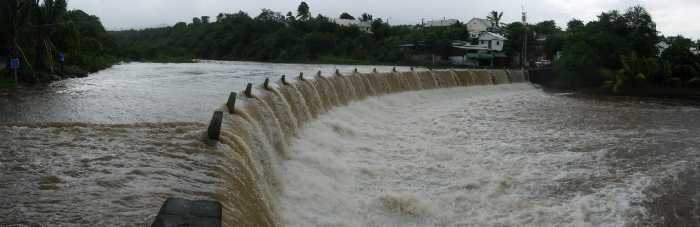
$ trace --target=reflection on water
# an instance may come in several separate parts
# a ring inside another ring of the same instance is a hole
[[[135,63],[118,65],[83,78],[70,79],[52,83],[49,87],[23,91],[12,95],[7,94],[0,96],[0,122],[78,122],[113,123],[158,122],[191,121],[206,122],[211,115],[211,111],[218,107],[224,101],[230,92],[242,90],[246,83],[261,83],[267,76],[276,81],[282,74],[295,77],[302,72],[310,78],[320,70],[326,76],[331,75],[337,70],[347,73],[357,68],[361,72],[370,72],[374,67],[383,72],[390,71],[393,67],[385,66],[308,65],[296,64],[272,64],[268,63],[207,61],[202,63],[180,64]],[[399,67],[400,70],[406,71],[406,67]]]

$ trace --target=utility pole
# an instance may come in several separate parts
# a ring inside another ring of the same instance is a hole
[[[522,11],[522,22],[524,26],[523,46],[522,48],[521,65],[524,70],[527,67],[529,67],[529,63],[527,58],[527,54],[528,34],[527,15],[527,11],[526,11],[524,6],[524,2],[523,0]]]

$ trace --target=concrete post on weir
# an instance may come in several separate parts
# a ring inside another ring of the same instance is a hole
[[[219,227],[223,224],[221,222],[222,216],[222,206],[219,202],[213,201],[206,201],[202,200],[198,201],[193,201],[184,199],[172,198],[168,198],[164,203],[151,227],[165,227],[188,226],[213,227]]]
[[[269,84],[270,80],[269,78],[266,78],[263,84],[263,88],[267,90],[272,90],[272,89]]]
[[[228,109],[229,113],[234,113],[235,108],[235,104],[237,96],[237,93],[235,92],[231,92],[227,102],[226,105]]]
[[[209,140],[210,139],[214,140],[218,140],[221,133],[221,130],[223,118],[223,112],[221,111],[215,111],[210,123],[207,132]]]
[[[290,84],[286,79],[286,75],[282,75],[280,81],[281,81],[283,85],[290,85]]]
[[[252,98],[254,97],[252,93],[252,85],[253,87],[252,83],[248,83],[244,92],[244,95],[248,98]]]
[[[301,81],[305,81],[306,79],[305,80],[304,75],[302,71],[299,75],[298,79]]]

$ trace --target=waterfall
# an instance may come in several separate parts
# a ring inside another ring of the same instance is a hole
[[[314,80],[308,80],[302,75],[295,81],[287,81],[284,77],[277,83],[269,83],[269,79],[261,86],[255,87],[246,95],[239,95],[233,108],[226,106],[222,107],[225,113],[219,141],[226,149],[218,149],[226,161],[218,167],[226,178],[225,191],[218,192],[215,197],[224,205],[224,216],[223,225],[228,226],[280,226],[279,217],[275,207],[277,196],[284,189],[279,180],[281,163],[287,159],[289,154],[288,143],[306,123],[335,107],[344,105],[373,96],[399,92],[452,87],[497,84],[516,82],[525,82],[524,72],[516,70],[441,70],[439,71],[419,71],[379,73],[361,73],[355,72],[345,75],[336,72],[334,76],[324,77],[319,73]]]
[[[407,90],[422,90],[422,87],[419,80],[417,73],[413,71],[409,72],[403,72],[402,71],[401,76],[405,81],[407,88]]]
[[[306,101],[303,95],[299,91],[296,86],[290,84],[286,84],[282,83],[282,84],[279,88],[280,93],[283,94],[285,100],[287,100],[292,112],[292,114],[295,118],[297,127],[310,120],[312,116]]]
[[[493,84],[501,84],[510,83],[510,80],[505,70],[491,70],[491,72],[493,76],[493,80],[495,83]]]
[[[308,109],[312,117],[313,118],[317,118],[321,113],[325,112],[325,110],[320,94],[313,83],[304,79],[303,80],[303,75],[299,77],[301,81],[295,85],[296,89],[301,93],[303,97],[306,102],[306,109]]]
[[[261,99],[270,106],[273,113],[281,127],[285,139],[289,139],[290,137],[294,135],[297,130],[298,126],[298,121],[296,116],[293,112],[291,107],[288,103],[294,100],[287,100],[277,89],[269,88],[269,90],[263,89],[265,95],[261,95]]]
[[[434,76],[433,77],[433,73],[429,71],[425,71],[423,72],[418,72],[419,83],[423,89],[431,89],[438,88],[438,86]]]
[[[344,78],[338,75],[337,76],[331,77],[327,79],[332,85],[334,89],[336,96],[338,99],[337,105],[347,105],[349,101],[349,99],[350,93]]]

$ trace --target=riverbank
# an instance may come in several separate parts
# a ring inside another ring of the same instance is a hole
[[[72,78],[82,78],[86,77],[90,74],[109,68],[121,62],[115,60],[108,63],[104,63],[99,65],[83,66],[69,65],[62,67],[57,67],[54,72],[42,70],[38,71],[22,71],[18,72],[17,79],[20,81],[15,81],[14,74],[10,69],[0,69],[0,89],[8,89],[15,88],[18,86],[22,87],[46,84],[56,81]]]
[[[588,94],[600,95],[615,96],[627,96],[643,98],[671,99],[684,100],[700,103],[700,90],[691,88],[673,88],[653,86],[645,86],[641,87],[628,88],[617,92],[614,92],[608,88],[592,87],[594,88],[582,88],[577,90],[577,92]]]
[[[700,103],[700,88],[690,85],[682,86],[678,84],[669,84],[659,85],[646,82],[640,82],[632,84],[628,84],[615,92],[612,88],[601,85],[602,86],[582,85],[576,84],[562,80],[552,69],[544,68],[546,69],[530,69],[529,71],[531,82],[542,86],[547,89],[554,90],[558,92],[573,92],[587,95],[606,96],[623,96],[645,98],[650,98],[683,100]]]

